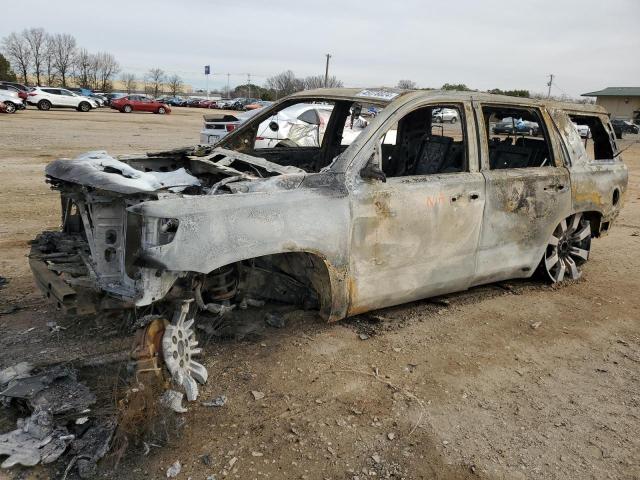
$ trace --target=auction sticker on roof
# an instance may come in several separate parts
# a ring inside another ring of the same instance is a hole
[[[359,97],[363,97],[376,98],[386,100],[391,100],[398,96],[399,92],[387,90],[377,89],[366,89],[357,93],[355,96]]]

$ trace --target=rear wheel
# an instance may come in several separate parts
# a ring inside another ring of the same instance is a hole
[[[131,113],[133,109],[132,109],[131,105],[125,105],[122,109],[123,112],[126,113]]]
[[[38,109],[43,110],[41,111],[46,111],[50,110],[51,106],[52,106],[50,101],[46,100],[40,100],[37,105]]]
[[[15,113],[16,109],[16,105],[11,102],[5,102],[5,109],[6,113]]]
[[[78,107],[78,111],[84,112],[88,112],[91,108],[91,105],[87,102],[81,102]]]
[[[558,283],[568,279],[575,280],[581,277],[581,267],[589,258],[591,239],[591,229],[590,222],[582,216],[582,213],[576,213],[561,221],[550,237],[545,253],[540,265],[540,269],[545,272],[548,279],[553,283]]]

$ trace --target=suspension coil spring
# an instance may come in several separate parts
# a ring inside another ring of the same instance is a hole
[[[231,264],[219,268],[208,274],[205,281],[205,287],[207,295],[212,299],[210,300],[219,301],[228,300],[234,297],[237,293],[239,280],[238,269],[235,264]]]

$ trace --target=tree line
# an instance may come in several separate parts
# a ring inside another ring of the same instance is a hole
[[[118,62],[112,54],[107,52],[100,52],[92,53],[78,45],[75,37],[66,33],[48,33],[42,28],[29,28],[19,32],[12,32],[1,40],[0,47],[20,80],[27,84],[46,85],[67,87],[72,85],[99,90],[107,90],[111,88],[113,79],[120,69]]]

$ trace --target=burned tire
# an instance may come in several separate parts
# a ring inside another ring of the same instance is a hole
[[[16,109],[16,105],[11,102],[5,101],[5,112],[8,113],[15,113]]]
[[[131,113],[132,111],[133,110],[131,105],[124,105],[122,109],[122,112],[125,113]]]
[[[87,102],[81,102],[78,107],[77,110],[83,112],[87,112],[91,109],[91,105]]]
[[[576,280],[582,275],[581,268],[589,258],[591,239],[591,228],[589,220],[583,217],[582,213],[576,213],[561,221],[555,229],[549,240],[543,257],[540,264],[539,269],[551,283],[559,283],[567,279]]]
[[[39,110],[46,111],[50,110],[50,109],[52,105],[50,101],[46,100],[40,100],[42,101],[38,102],[37,107]]]

